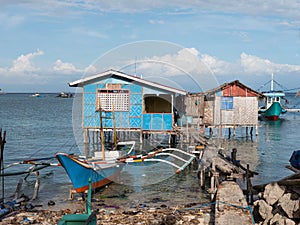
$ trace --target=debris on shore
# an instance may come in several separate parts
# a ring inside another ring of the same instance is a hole
[[[160,207],[149,207],[125,209],[115,209],[101,208],[97,209],[97,221],[101,221],[101,225],[128,224],[154,224],[161,225],[159,224],[171,225],[176,224],[189,225],[193,224],[204,225],[209,225],[213,224],[211,213],[211,206],[209,205],[197,205],[188,208],[168,207],[163,205]],[[57,224],[63,215],[73,213],[83,213],[84,210],[80,211],[78,210],[74,212],[69,209],[57,211],[43,210],[20,211],[12,213],[2,220],[2,224],[35,224],[48,225]]]

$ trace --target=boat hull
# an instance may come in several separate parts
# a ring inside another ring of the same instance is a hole
[[[113,161],[109,162],[100,160],[96,161],[96,160],[89,162],[77,158],[72,155],[67,154],[63,153],[57,153],[56,157],[63,167],[67,173],[71,181],[76,192],[83,192],[88,190],[88,181],[90,177],[92,180],[92,188],[99,188],[104,186],[110,183],[118,177],[124,165],[120,163],[116,163]]]
[[[284,111],[279,102],[273,102],[273,103],[268,109],[264,109],[260,110],[261,115],[262,115],[269,120],[274,120],[274,121],[278,120],[279,117],[282,112]]]

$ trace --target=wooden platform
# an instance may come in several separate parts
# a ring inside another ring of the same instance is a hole
[[[244,225],[253,224],[250,208],[247,203],[244,195],[241,189],[237,183],[233,181],[223,181],[219,186],[216,194],[215,215],[215,225],[239,225],[243,224]]]

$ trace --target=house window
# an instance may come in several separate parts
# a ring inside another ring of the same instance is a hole
[[[222,97],[222,104],[221,109],[224,110],[232,110],[233,108],[233,97]]]
[[[115,90],[99,89],[97,95],[97,111],[99,111],[100,102],[98,101],[101,101],[101,106],[102,110],[107,111],[112,111],[114,106],[114,111],[129,111],[129,91],[127,90]]]

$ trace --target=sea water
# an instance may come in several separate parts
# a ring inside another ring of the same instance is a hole
[[[6,131],[6,142],[4,152],[5,167],[16,162],[21,162],[26,159],[49,157],[53,156],[58,152],[74,153],[79,154],[81,150],[77,148],[72,125],[72,112],[73,98],[57,98],[55,94],[45,94],[40,97],[31,97],[31,94],[6,94],[0,96],[0,128]],[[229,155],[232,148],[237,148],[238,152],[237,157],[243,165],[250,164],[250,169],[260,173],[251,180],[254,185],[278,180],[293,173],[284,167],[289,164],[289,159],[293,151],[300,148],[300,113],[287,113],[277,121],[259,120],[258,136],[246,134],[245,128],[239,128],[235,137],[228,137],[228,130],[224,129],[222,145]],[[127,201],[119,202],[114,204],[130,204],[148,200],[165,201],[171,201],[175,204],[181,204],[191,202],[199,202],[208,197],[207,193],[199,188],[196,167],[190,167],[178,175],[168,167],[161,166],[160,168],[150,167],[137,167],[136,174],[132,176],[132,167],[125,169],[122,173],[124,179],[109,186],[102,193],[107,196],[127,196]],[[71,182],[62,167],[49,167],[40,171],[40,178],[39,201],[45,205],[50,200],[60,203],[67,202],[69,191],[72,187]],[[6,198],[13,196],[19,179],[26,175],[4,177]],[[32,173],[23,183],[22,193],[32,197],[36,176]],[[289,107],[299,108],[300,99],[291,94],[287,96]],[[20,171],[29,165],[17,165],[6,170],[13,171]],[[151,182],[153,177],[162,177]]]

